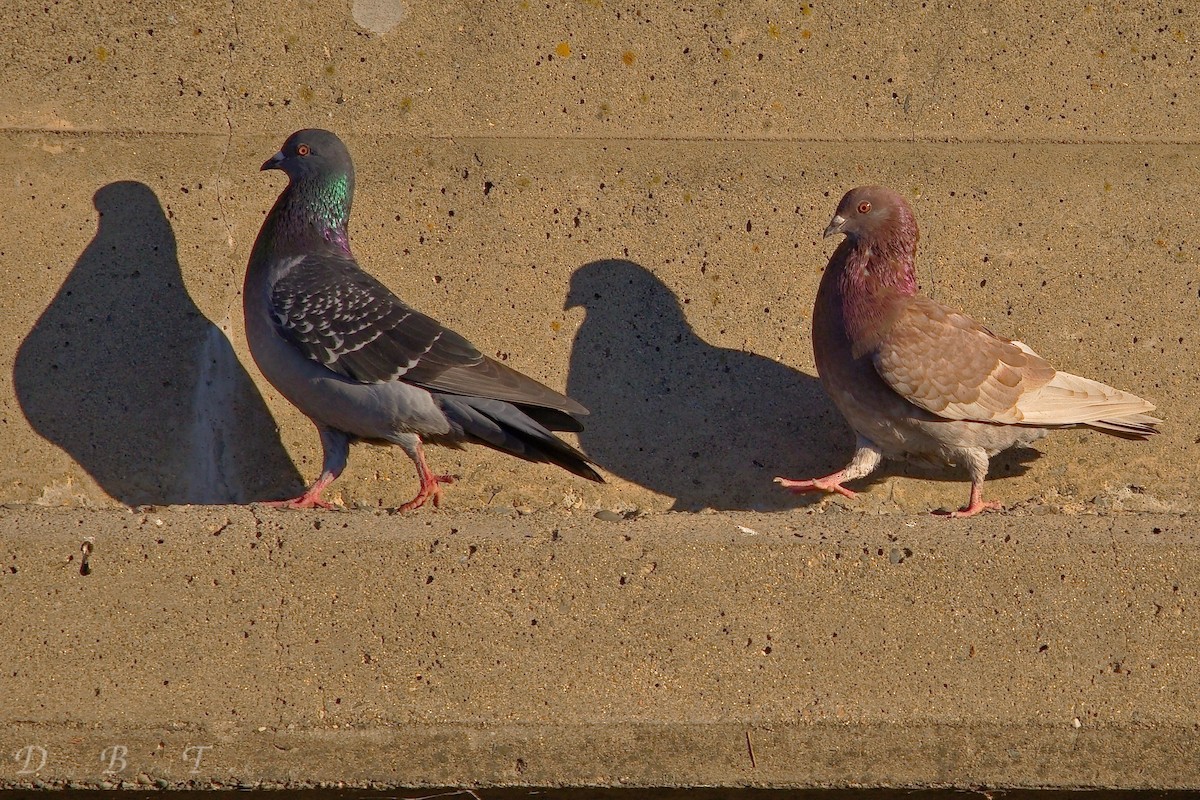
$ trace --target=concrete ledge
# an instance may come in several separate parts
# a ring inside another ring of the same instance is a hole
[[[1196,517],[1186,515],[990,516],[965,524],[921,516],[870,516],[837,510],[758,514],[661,514],[611,523],[580,514],[430,513],[404,517],[364,512],[282,513],[251,507],[187,507],[133,512],[0,508],[0,601],[6,609],[0,683],[0,785],[298,785],[819,786],[956,786],[1182,788],[1200,785],[1196,598],[1200,573]]]
[[[879,787],[975,788],[980,786],[1154,789],[1197,786],[1196,769],[1180,774],[1174,769],[1184,758],[1194,763],[1200,754],[1191,726],[1150,730],[1124,726],[1065,735],[1059,726],[889,725],[704,723],[584,724],[421,725],[366,730],[246,731],[217,736],[152,728],[121,728],[78,732],[19,726],[5,733],[10,740],[42,742],[60,768],[46,767],[37,774],[5,778],[2,787],[69,785],[73,788],[223,788],[518,786],[846,788]],[[13,762],[24,769],[25,753]]]

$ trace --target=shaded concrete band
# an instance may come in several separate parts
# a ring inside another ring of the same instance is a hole
[[[72,786],[76,787],[245,788],[479,786],[595,786],[628,787],[751,786],[781,788],[920,787],[938,788],[1043,787],[1147,789],[1194,788],[1200,781],[1195,765],[1200,755],[1192,725],[1148,729],[1141,726],[1116,726],[1066,734],[1057,726],[985,725],[849,725],[842,723],[803,724],[772,722],[557,724],[417,724],[364,730],[226,731],[110,727],[80,731],[54,726],[8,725],[0,745],[13,755],[0,788]]]

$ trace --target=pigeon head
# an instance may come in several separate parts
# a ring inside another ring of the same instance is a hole
[[[281,149],[262,165],[261,170],[278,169],[283,171],[295,182],[315,177],[319,178],[334,175],[353,175],[354,170],[352,160],[346,147],[334,133],[320,129],[306,129],[295,132],[286,140]]]
[[[859,285],[853,292],[873,293],[880,287],[891,286],[907,296],[916,292],[915,261],[919,232],[911,207],[901,195],[885,187],[867,186],[853,189],[843,197],[832,220],[824,232],[825,237],[841,232],[847,238],[838,252],[846,251],[846,275]]]
[[[354,191],[354,166],[348,150],[334,133],[319,129],[304,129],[294,133],[286,140],[281,149],[262,165],[261,170],[281,170],[289,176],[290,184],[279,200],[280,216],[285,218],[284,226],[300,232],[311,225],[320,237],[349,249],[346,229]]]
[[[891,304],[904,297],[911,297],[917,290],[915,266],[918,232],[911,208],[902,196],[884,187],[859,187],[848,192],[841,201],[833,218],[825,231],[825,237],[839,232],[847,236],[831,258],[827,278],[839,284],[846,330],[859,354],[877,341],[882,326],[891,315]]]
[[[910,206],[902,196],[888,188],[877,186],[865,186],[850,190],[841,200],[834,216],[823,235],[827,237],[840,232],[853,240],[860,241],[873,247],[894,240],[911,241],[914,252],[918,235],[915,220]]]

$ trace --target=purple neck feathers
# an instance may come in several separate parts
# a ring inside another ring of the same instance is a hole
[[[914,265],[919,233],[911,211],[904,205],[898,205],[892,218],[867,236],[858,236],[848,241],[840,259],[841,263],[837,281],[842,303],[843,320],[857,354],[873,348],[890,325],[898,308],[900,299],[910,297],[918,293]]]

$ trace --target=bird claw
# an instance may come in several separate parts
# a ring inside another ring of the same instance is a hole
[[[449,475],[431,475],[424,480],[416,497],[400,506],[398,510],[404,512],[415,510],[423,506],[427,500],[431,500],[434,507],[440,507],[441,491],[440,484],[452,484],[457,476]]]
[[[855,498],[857,493],[843,486],[836,476],[828,476],[824,478],[820,478],[804,480],[796,480],[777,477],[773,481],[782,487],[798,494],[813,491],[820,491],[828,493],[836,493],[848,498]]]
[[[972,517],[982,512],[992,510],[999,511],[1003,509],[1002,504],[998,501],[977,501],[952,512],[946,512],[942,511],[934,512],[935,515],[956,519]]]
[[[299,496],[289,499],[263,502],[264,505],[275,508],[288,509],[308,509],[317,508],[325,510],[331,510],[335,508],[333,504],[322,499],[323,492],[336,477],[336,472],[323,471],[320,477]]]
[[[308,509],[317,508],[325,510],[332,510],[335,506],[331,503],[320,499],[318,495],[311,495],[307,493],[295,498],[284,500],[263,502],[263,505],[275,508],[288,509]]]

